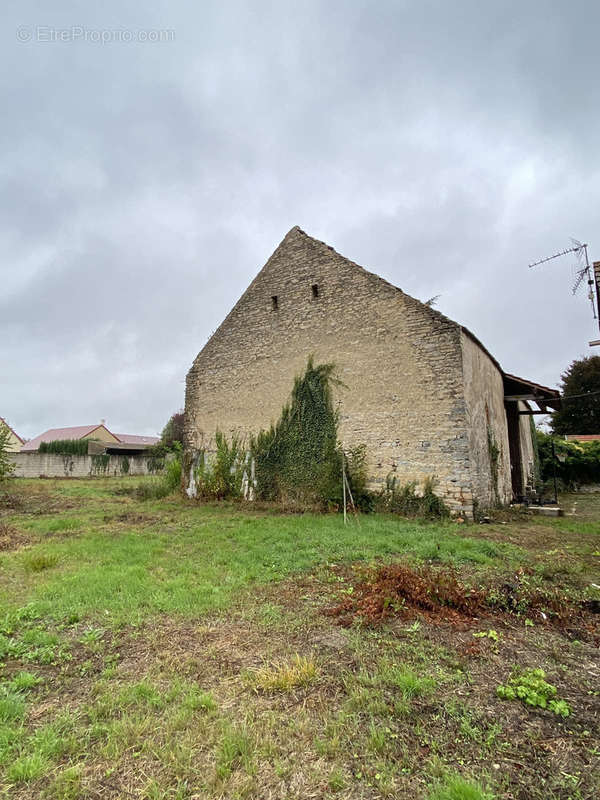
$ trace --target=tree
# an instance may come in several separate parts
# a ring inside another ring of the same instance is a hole
[[[165,426],[161,435],[161,443],[170,449],[176,449],[176,442],[182,447],[183,445],[184,418],[184,410],[179,411],[174,413]]]
[[[572,434],[600,434],[600,356],[591,356],[586,358],[575,360],[561,377],[561,393],[563,397],[562,408],[552,415],[552,428],[554,433],[559,435]]]
[[[14,463],[8,448],[10,443],[10,433],[9,429],[4,423],[0,421],[0,484],[12,477],[14,470]]]

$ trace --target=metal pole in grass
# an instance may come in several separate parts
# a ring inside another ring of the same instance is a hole
[[[346,487],[345,464],[345,456],[342,452],[342,477],[343,499],[343,507],[344,525],[348,524],[347,523],[346,494]]]
[[[552,449],[552,458],[553,472],[554,494],[554,504],[558,505],[557,485],[556,466],[556,459],[555,444],[553,438],[551,443]]]
[[[360,526],[360,522],[357,509],[353,499],[352,493],[349,482],[347,476],[345,476],[346,485],[348,494],[350,499],[350,503],[354,513],[357,524]]]

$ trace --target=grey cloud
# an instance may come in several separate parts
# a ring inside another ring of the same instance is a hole
[[[0,240],[3,244],[0,348],[3,370],[0,413],[27,436],[54,425],[79,424],[105,417],[117,429],[153,433],[183,401],[183,379],[192,359],[289,228],[296,224],[422,300],[440,293],[439,309],[472,329],[508,369],[554,385],[570,359],[583,354],[596,331],[584,297],[571,298],[569,259],[529,272],[528,261],[568,245],[568,236],[591,237],[598,226],[599,193],[597,35],[600,12],[589,2],[421,2],[304,2],[156,3],[147,8],[130,1],[83,8],[72,2],[20,4],[5,23],[0,82],[5,113],[0,131]],[[175,29],[175,42],[158,44],[17,43],[14,32],[18,25],[61,27]],[[591,253],[600,259],[599,245],[590,239]]]

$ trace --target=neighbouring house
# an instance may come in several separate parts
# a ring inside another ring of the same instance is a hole
[[[51,429],[46,431],[28,442],[21,448],[21,452],[33,452],[39,450],[41,442],[47,442],[65,440],[90,440],[90,453],[128,453],[133,454],[141,452],[159,442],[159,437],[112,433],[103,423],[100,424]]]
[[[600,434],[592,434],[576,435],[570,434],[564,436],[565,440],[570,441],[578,441],[582,442],[595,441],[600,441]]]
[[[26,441],[23,439],[15,432],[4,418],[0,418],[0,425],[7,429],[9,433],[8,445],[7,452],[19,452],[22,448]]]
[[[216,431],[247,437],[277,420],[290,394],[294,377],[303,372],[310,354],[316,363],[335,362],[343,387],[336,389],[335,400],[340,406],[340,436],[344,447],[366,444],[371,487],[381,486],[391,473],[401,483],[436,477],[437,491],[452,510],[471,515],[476,504],[484,507],[522,497],[532,482],[534,455],[530,416],[560,407],[559,391],[504,372],[498,362],[469,330],[337,253],[333,248],[293,227],[196,358],[187,376],[185,412],[185,450],[192,462],[201,449],[212,450]]]

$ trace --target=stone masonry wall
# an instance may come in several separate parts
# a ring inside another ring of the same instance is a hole
[[[35,452],[13,453],[13,459],[15,463],[15,476],[27,478],[48,477],[64,477],[81,478],[95,476],[145,475],[150,474],[145,456],[135,456],[109,455],[106,471],[99,469],[99,465],[103,463],[89,455],[61,455]],[[129,472],[124,472],[124,461],[127,457],[129,464]]]
[[[282,405],[289,399],[294,377],[303,372],[309,355],[314,355],[315,363],[334,362],[345,388],[335,390],[341,413],[340,435],[345,447],[366,443],[372,486],[380,486],[391,472],[402,483],[435,475],[439,482],[438,491],[452,509],[470,511],[472,504],[472,479],[462,372],[461,327],[338,254],[330,247],[293,228],[196,359],[186,379],[186,449],[211,448],[216,430],[248,436],[278,419]]]
[[[466,404],[471,476],[474,497],[482,507],[493,505],[498,501],[503,504],[510,502],[512,494],[508,429],[504,404],[503,376],[498,366],[486,352],[464,331],[461,336],[464,377],[464,393]],[[499,449],[497,467],[497,485],[495,490],[490,455],[490,444],[492,440]]]

